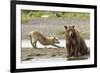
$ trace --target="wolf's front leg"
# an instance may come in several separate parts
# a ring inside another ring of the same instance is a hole
[[[52,44],[52,46],[54,46],[58,48],[63,48],[55,44]]]

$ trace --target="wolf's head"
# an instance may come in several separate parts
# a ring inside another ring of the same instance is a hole
[[[53,37],[53,39],[54,43],[58,43],[59,44],[60,43],[57,37]]]
[[[59,44],[60,43],[57,37],[47,37],[47,39],[53,43],[55,43]]]

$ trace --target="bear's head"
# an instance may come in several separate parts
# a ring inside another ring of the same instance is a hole
[[[68,36],[66,37],[74,38],[76,34],[75,33],[75,26],[74,25],[72,26],[64,26],[66,35]]]

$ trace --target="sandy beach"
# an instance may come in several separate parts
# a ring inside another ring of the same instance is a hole
[[[22,42],[21,55],[21,61],[25,61],[36,60],[37,59],[41,60],[44,59],[42,60],[47,59],[52,59],[50,58],[56,59],[54,58],[58,59],[56,58],[61,59],[66,59],[67,53],[67,49],[65,47],[65,43],[64,45],[65,41],[64,40],[60,40],[61,43],[60,44],[56,44],[58,45],[62,47],[63,48],[58,48],[48,45],[50,46],[46,46],[46,47],[42,45],[38,42],[37,45],[38,49],[32,48],[32,47],[29,40],[23,40]],[[88,47],[90,46],[90,44],[89,40],[85,40]],[[84,57],[87,58],[87,56]],[[84,58],[82,57],[81,57],[82,59]]]
[[[21,56],[21,60],[24,61],[25,61],[38,58],[42,59],[43,58],[49,58],[56,57],[54,58],[60,57],[58,58],[62,57],[60,58],[66,58],[67,53],[67,49],[65,48],[40,48],[36,49],[32,48],[22,48],[21,52],[22,50]]]

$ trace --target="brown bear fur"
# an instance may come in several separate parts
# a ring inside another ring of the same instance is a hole
[[[78,29],[74,26],[64,26],[65,28],[66,42],[66,46],[68,55],[67,56],[69,57],[74,56],[78,57],[76,56],[81,56],[87,54],[88,53],[88,49],[84,40],[80,35],[80,33]]]

